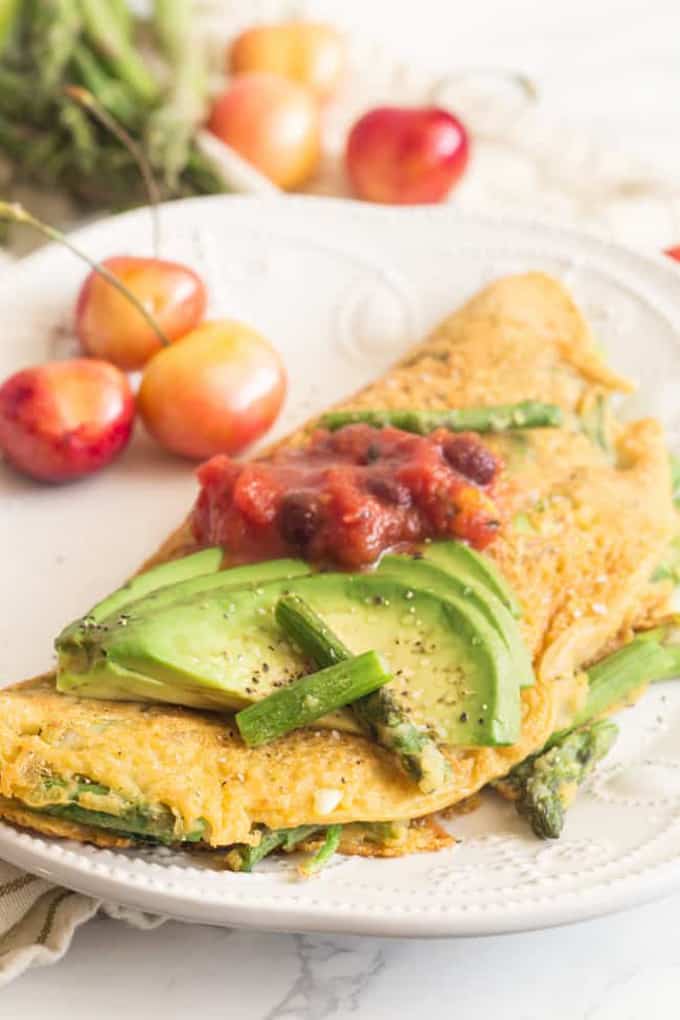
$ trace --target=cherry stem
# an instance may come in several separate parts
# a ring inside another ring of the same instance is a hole
[[[91,92],[81,86],[69,85],[63,89],[66,95],[90,114],[118,139],[135,161],[142,177],[148,201],[152,224],[152,244],[154,256],[158,259],[160,250],[160,220],[158,206],[161,200],[160,192],[148,159],[142,148],[122,125],[109,113]]]
[[[158,323],[144,305],[124,283],[104,266],[94,260],[72,242],[60,231],[37,219],[23,207],[20,203],[0,201],[0,219],[19,224],[30,226],[49,239],[63,245],[79,258],[85,262],[99,275],[118,291],[137,309],[164,347],[170,346],[170,342]]]

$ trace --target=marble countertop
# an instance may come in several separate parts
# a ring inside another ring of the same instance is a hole
[[[2,991],[0,1016],[80,1020],[161,1016],[166,1020],[197,1014],[203,1020],[343,1020],[348,1016],[376,1020],[446,1013],[468,1020],[486,1020],[490,1013],[513,1020],[677,1020],[680,997],[680,942],[677,937],[680,896],[615,916],[561,929],[501,937],[432,941],[265,934],[168,923],[155,931],[138,932],[110,920],[96,920],[79,929],[68,956],[54,967],[31,971]],[[562,124],[578,125],[613,148],[633,152],[651,166],[680,173],[680,133],[676,128],[680,96],[680,62],[677,57],[680,11],[676,0],[574,0],[568,5],[480,0],[463,8],[446,0],[420,0],[416,25],[413,6],[380,0],[319,0],[318,11],[348,24],[359,23],[405,57],[414,50],[439,70],[451,63],[521,68],[539,82],[547,111],[554,110],[556,134]],[[673,238],[654,234],[654,210],[640,227],[646,243],[663,247]]]
[[[676,938],[680,896],[613,917],[547,931],[479,939],[435,940],[393,940],[352,937],[267,934],[170,923],[152,932],[133,931],[111,920],[96,920],[81,928],[67,957],[53,968],[32,971],[1,991],[0,1016],[11,1018],[70,1020],[157,1017],[170,1020],[193,1016],[206,1020],[408,1020],[416,1016],[455,1016],[465,1020],[488,1020],[489,1015],[515,1020],[677,1020],[680,985],[680,941]]]

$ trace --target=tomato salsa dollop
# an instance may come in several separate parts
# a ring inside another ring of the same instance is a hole
[[[389,427],[379,429],[357,423],[332,432],[317,429],[305,446],[281,448],[266,458],[242,464],[225,455],[215,456],[199,468],[200,493],[193,514],[193,531],[199,543],[224,545],[235,562],[251,562],[291,555],[300,556],[313,562],[338,564],[351,569],[371,565],[384,551],[432,538],[457,538],[481,549],[491,543],[499,527],[499,512],[493,494],[502,463],[473,433],[453,434],[441,428],[424,437]]]

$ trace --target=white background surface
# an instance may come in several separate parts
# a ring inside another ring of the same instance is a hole
[[[67,958],[53,969],[31,972],[0,993],[0,1017],[63,1020],[163,1017],[167,1020],[192,1015],[246,1020],[340,1020],[352,1016],[378,1020],[444,1012],[468,1020],[496,1015],[511,1020],[669,1020],[677,1018],[680,999],[680,943],[677,939],[679,896],[616,917],[549,932],[487,939],[428,942],[240,933],[171,924],[150,933],[133,932],[111,921],[96,921],[81,929]],[[680,63],[677,49],[680,32],[680,9],[674,0],[574,0],[569,4],[478,0],[465,6],[446,0],[419,0],[418,4],[358,0],[328,1],[318,6],[381,37],[405,57],[415,48],[438,69],[457,64],[518,67],[531,73],[541,84],[546,108],[554,112],[556,135],[562,124],[580,124],[607,144],[680,175]],[[673,240],[663,235],[660,246]]]

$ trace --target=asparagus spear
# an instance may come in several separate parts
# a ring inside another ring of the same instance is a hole
[[[152,104],[158,99],[158,86],[154,78],[139,55],[121,23],[119,12],[100,0],[79,0],[81,15],[87,36],[97,52],[106,60],[121,81],[125,82],[138,100],[144,104]]]
[[[680,675],[680,646],[677,628],[670,624],[640,634],[631,642],[594,665],[588,671],[589,690],[585,704],[574,720],[571,728],[577,727],[601,715],[623,701],[635,690],[645,683],[671,679]]]
[[[340,843],[343,827],[340,825],[331,825],[326,831],[324,841],[320,848],[311,856],[300,864],[298,870],[301,877],[309,878],[318,873],[328,862],[336,852]]]
[[[79,43],[74,48],[72,60],[83,84],[98,100],[101,105],[117,120],[128,126],[137,120],[138,111],[134,97],[124,83],[108,74],[92,51],[85,44]]]
[[[160,246],[160,221],[158,208],[161,198],[155,179],[144,150],[121,124],[117,121],[91,92],[78,86],[68,86],[64,90],[68,97],[78,104],[81,114],[84,109],[120,142],[137,165],[146,190],[151,218],[152,234],[152,249],[155,257],[159,258]]]
[[[2,55],[10,44],[13,37],[15,28],[20,14],[21,0],[0,0],[0,55]]]
[[[128,803],[118,815],[82,806],[79,799],[82,794],[104,796],[110,793],[110,788],[86,778],[70,782],[60,775],[51,774],[44,778],[43,785],[46,790],[71,788],[69,800],[56,804],[46,804],[38,810],[42,813],[87,825],[112,830],[121,835],[167,844],[178,842],[199,842],[205,832],[206,824],[202,819],[191,832],[178,836],[176,832],[176,818],[167,807],[160,805],[154,807],[145,804]]]
[[[79,169],[86,173],[92,172],[96,163],[97,154],[95,134],[92,126],[84,111],[71,103],[64,103],[59,112],[59,123],[67,130],[70,137],[71,154],[75,157]]]
[[[72,0],[43,0],[34,10],[30,25],[30,47],[36,79],[31,83],[34,90],[37,86],[44,92],[47,100],[51,99],[54,92],[71,57],[81,31],[82,23],[77,4]]]
[[[248,872],[252,871],[256,864],[279,848],[290,850],[294,849],[296,845],[321,830],[324,826],[312,825],[303,825],[294,828],[273,830],[264,829],[259,843],[255,846],[250,846],[243,844],[237,844],[227,853],[225,861],[229,870]]]
[[[531,401],[525,401],[515,404],[436,411],[416,410],[365,410],[329,412],[321,417],[319,425],[333,431],[350,424],[363,423],[377,428],[390,426],[425,436],[439,427],[454,431],[497,432],[518,429],[561,426],[563,420],[562,411],[557,405]]]
[[[119,30],[123,36],[129,40],[132,38],[132,25],[133,21],[131,9],[127,0],[107,0],[109,6],[111,10],[111,16],[117,19]]]
[[[422,792],[431,793],[449,779],[450,769],[447,760],[429,736],[411,723],[386,689],[382,689],[353,702],[352,709],[363,730],[381,745],[396,755],[402,768],[418,785]],[[327,666],[350,658],[352,653],[303,599],[295,595],[285,595],[278,600],[275,617],[287,634],[317,666]]]
[[[57,134],[38,131],[27,125],[17,125],[0,113],[0,150],[22,164],[22,173],[26,176],[33,175],[43,181],[48,181],[51,176],[58,176],[63,172],[66,161],[71,157]],[[0,220],[5,218],[0,215]]]
[[[141,808],[132,808],[118,815],[83,808],[75,802],[66,804],[46,806],[39,809],[42,813],[90,826],[112,830],[119,835],[143,839],[167,845],[179,842],[195,843],[200,841],[205,830],[204,824],[178,839],[174,831],[174,816],[168,811],[166,816],[157,816],[145,811]]]
[[[165,57],[172,70],[172,78],[170,90],[162,105],[151,114],[146,130],[146,138],[151,162],[163,171],[167,186],[172,189],[176,188],[179,177],[187,165],[191,151],[193,134],[204,116],[207,94],[207,72],[204,47],[193,31],[193,0],[154,0],[154,24]]]
[[[234,719],[247,746],[255,747],[273,740],[295,729],[308,725],[327,714],[372,692],[392,678],[381,657],[374,652],[366,652],[299,679],[237,713]]]
[[[539,839],[558,838],[563,828],[565,812],[580,785],[612,746],[618,733],[618,726],[607,720],[601,720],[570,732],[548,750],[529,757],[515,767],[501,783],[504,792],[514,800],[519,814],[526,818]]]
[[[677,640],[677,629],[672,625],[666,625],[640,635],[630,643],[596,664],[588,671],[589,691],[585,704],[575,718],[571,727],[553,734],[543,749],[515,766],[508,775],[493,785],[516,802],[518,812],[528,819],[534,832],[541,838],[558,838],[563,825],[565,810],[579,786],[614,743],[618,730],[612,722],[597,718],[621,702],[643,683],[664,680],[680,675],[680,645]]]

